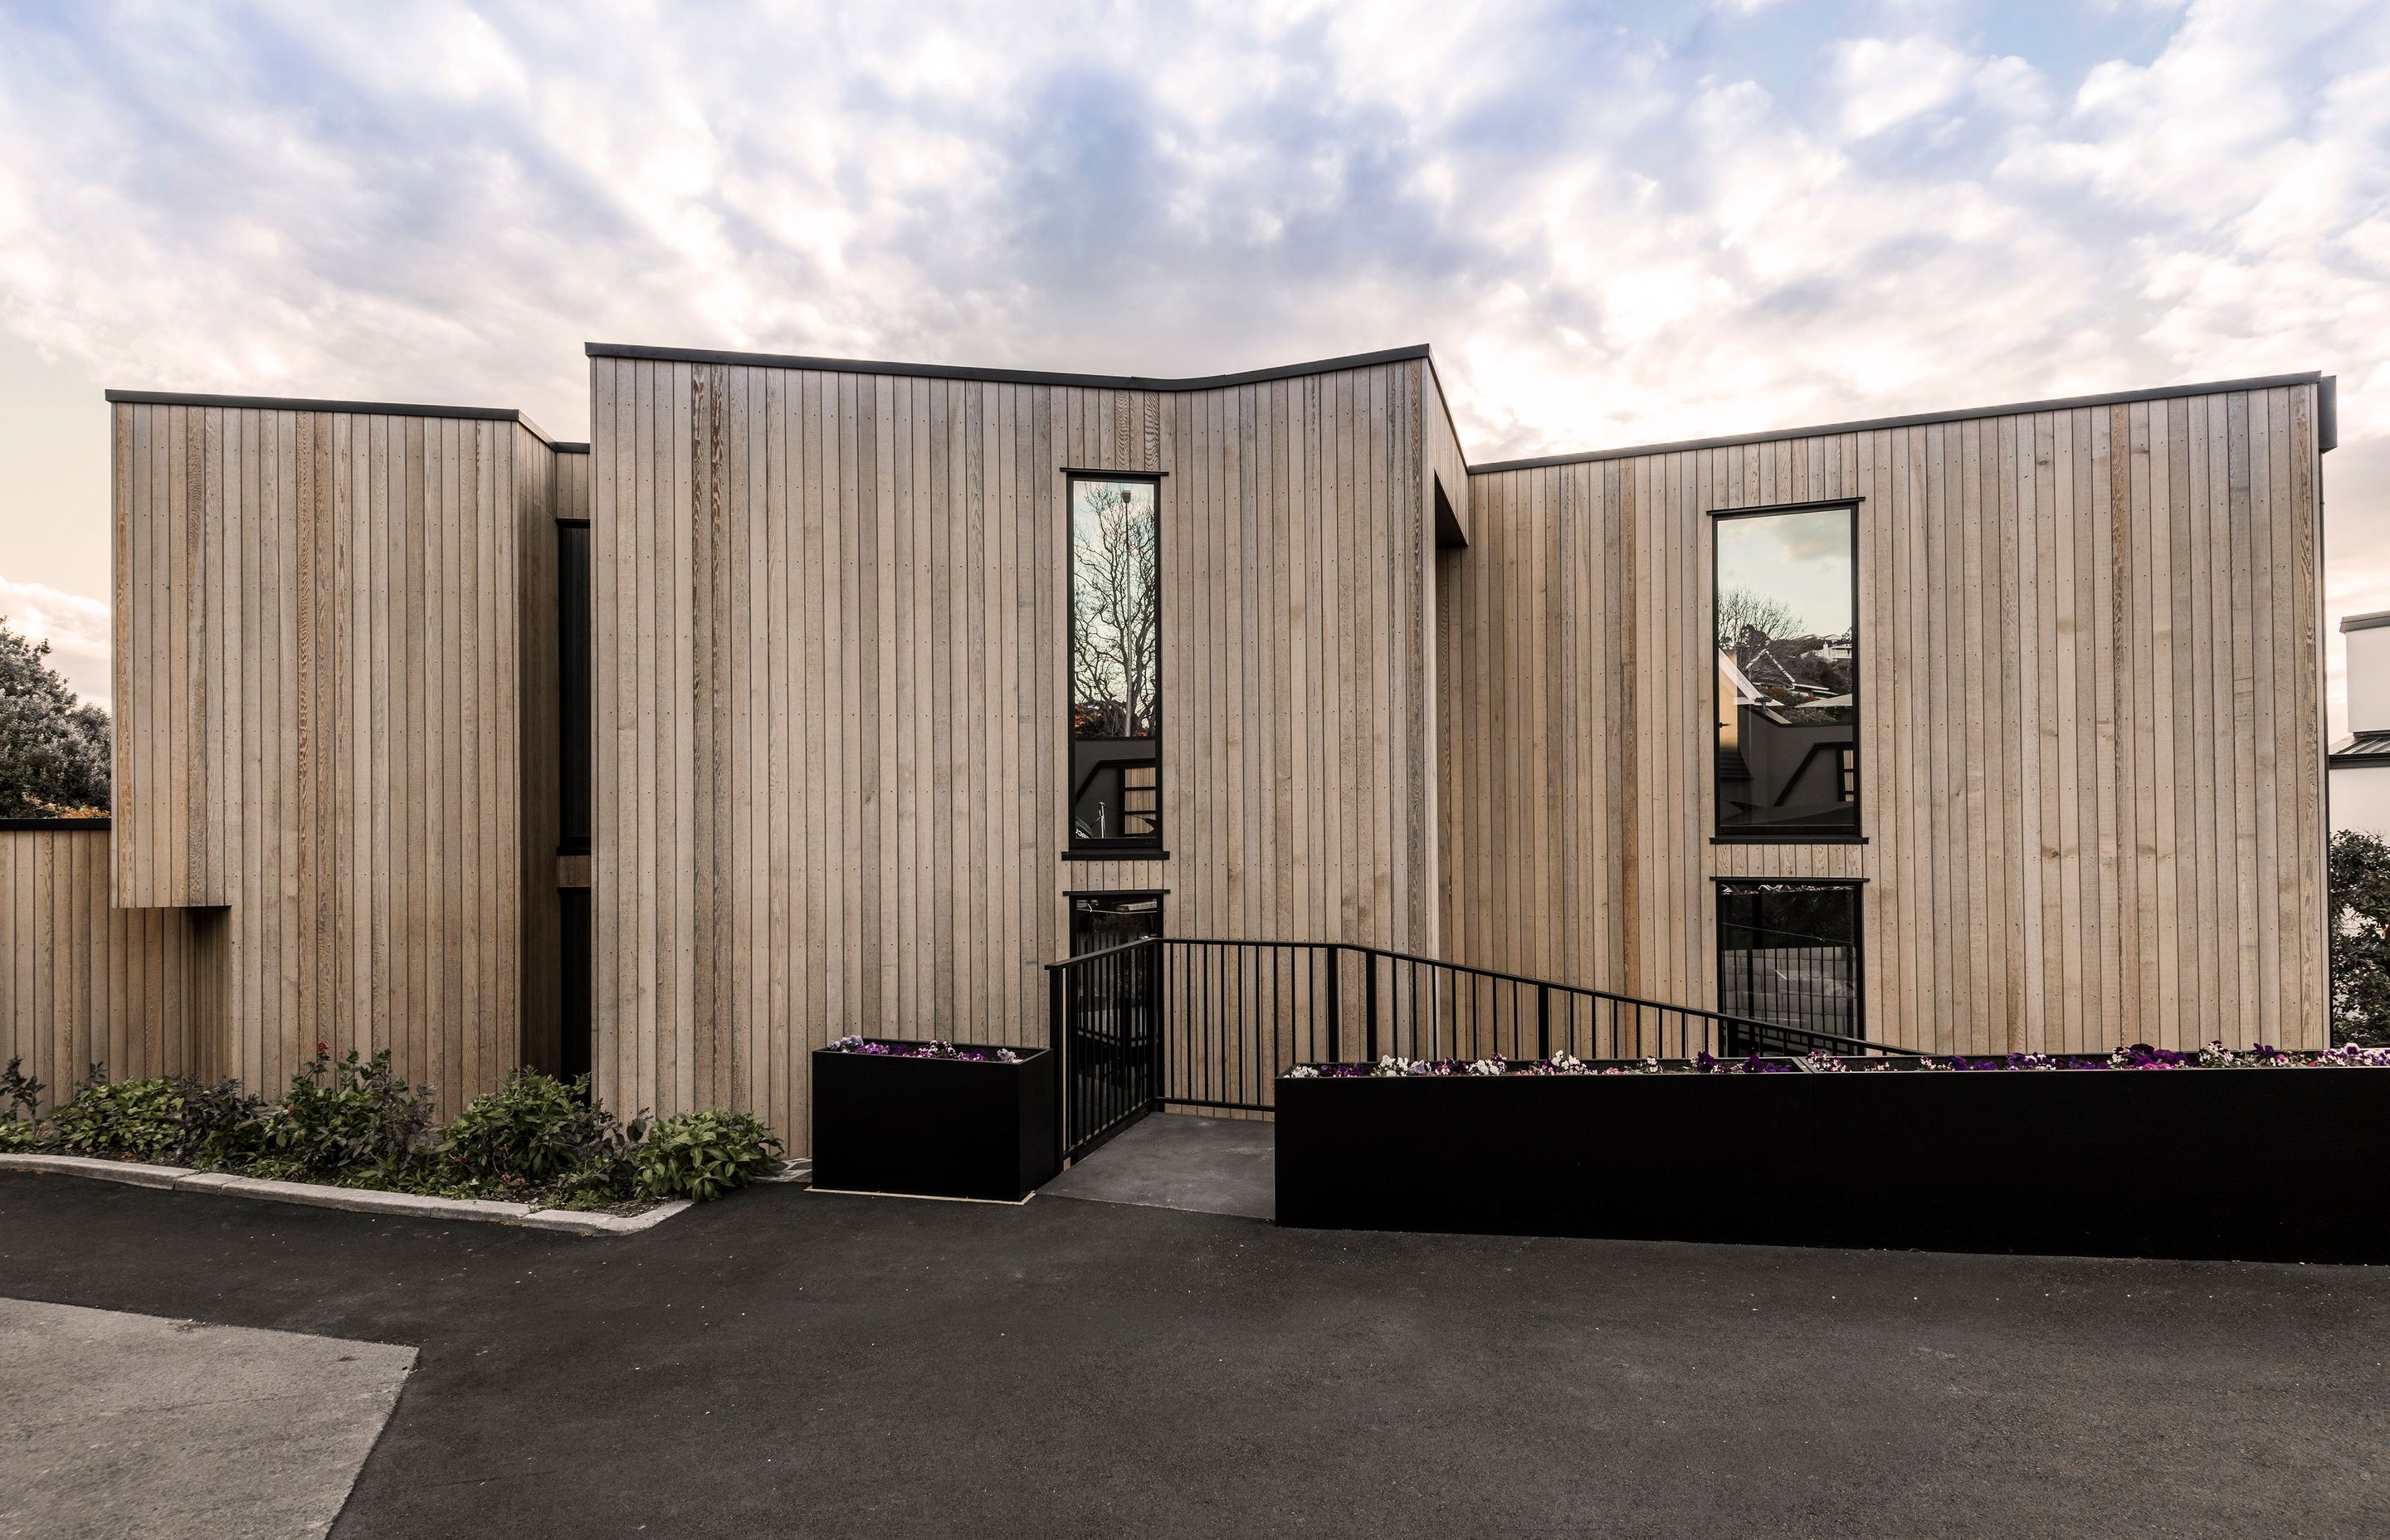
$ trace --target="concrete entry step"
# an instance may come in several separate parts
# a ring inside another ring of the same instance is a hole
[[[1275,1215],[1275,1124],[1265,1121],[1212,1118],[1180,1113],[1156,1113],[1145,1117],[1039,1189],[1044,1196],[1165,1208],[1271,1220]]]

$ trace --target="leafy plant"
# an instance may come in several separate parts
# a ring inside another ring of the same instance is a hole
[[[644,1116],[634,1119],[627,1128],[616,1115],[594,1103],[585,1073],[568,1084],[532,1069],[520,1069],[498,1090],[474,1098],[447,1128],[438,1150],[447,1174],[477,1183],[516,1183],[553,1188],[568,1199],[585,1194],[601,1202],[626,1196],[636,1175],[636,1152],[648,1126]]]
[[[2345,830],[2332,836],[2327,857],[2331,918],[2329,940],[2332,1011],[2335,1042],[2390,1047],[2390,843],[2363,831]]]
[[[27,1149],[40,1141],[39,1097],[45,1087],[41,1082],[21,1072],[22,1058],[11,1057],[0,1077],[0,1150]]]
[[[362,1061],[354,1050],[337,1061],[320,1042],[312,1059],[293,1078],[282,1102],[269,1110],[259,1131],[256,1174],[335,1177],[361,1172],[398,1177],[421,1165],[430,1151],[433,1091],[430,1085],[410,1085],[393,1072],[387,1048]]]
[[[55,1113],[53,1120],[55,1147],[67,1153],[97,1157],[128,1157],[149,1161],[170,1161],[179,1157],[184,1142],[183,1104],[179,1088],[170,1080],[153,1077],[109,1083],[96,1075],[82,1086],[72,1099]]]
[[[636,1187],[640,1196],[662,1199],[687,1198],[701,1201],[715,1200],[777,1167],[784,1144],[762,1121],[752,1114],[717,1109],[680,1114],[660,1121],[638,1149]]]
[[[172,1082],[181,1100],[182,1142],[175,1157],[183,1163],[211,1168],[239,1164],[257,1153],[265,1142],[267,1102],[247,1092],[238,1079],[227,1079],[210,1084],[190,1077],[179,1077]]]
[[[31,1121],[36,1118],[40,1094],[45,1088],[43,1083],[21,1072],[22,1057],[12,1057],[4,1070],[0,1070],[0,1103],[6,1106],[5,1117]]]

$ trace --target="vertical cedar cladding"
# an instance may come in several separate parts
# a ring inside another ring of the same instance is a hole
[[[2101,1050],[2123,1042],[2320,1044],[2326,1030],[2317,387],[2299,383],[2040,410],[1495,471],[1472,478],[1471,549],[1446,561],[1442,740],[1447,946],[1456,959],[1681,1002],[1708,1004],[1715,991],[1715,878],[1865,878],[1868,1031],[1878,1039],[1942,1051]],[[1862,845],[1714,845],[1710,741],[1717,672],[1709,643],[1710,511],[1850,497],[1859,503]]]
[[[391,1048],[403,1073],[434,1086],[448,1112],[518,1061],[524,869],[520,678],[526,524],[548,518],[552,453],[508,413],[453,416],[317,404],[194,402],[114,397],[116,808],[111,890],[118,906],[222,906],[219,1030],[200,1034],[193,1068],[270,1087],[295,1071],[319,1041],[337,1053]]]
[[[199,1014],[212,997],[210,966],[220,956],[221,912],[118,908],[109,904],[109,825],[96,821],[82,827],[0,828],[0,1062],[21,1059],[23,1072],[45,1084],[45,1105],[63,1100],[97,1062],[115,1078],[191,1072],[201,1031]]]
[[[1004,1043],[1044,1040],[1044,963],[1066,951],[1065,889],[1169,889],[1173,926],[1186,933],[1341,938],[1435,951],[1432,493],[1425,484],[1427,417],[1442,412],[1420,356],[1201,389],[1167,390],[599,353],[592,358],[597,739],[593,896],[598,1083],[610,1103],[668,1110],[719,1102],[755,1109],[803,1149],[809,1049],[850,1032]],[[1065,862],[1067,468],[1162,472],[1163,823],[1169,859]]]

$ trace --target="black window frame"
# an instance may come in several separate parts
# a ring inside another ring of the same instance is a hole
[[[1866,499],[1860,495],[1754,507],[1710,509],[1711,584],[1708,626],[1711,750],[1708,772],[1713,805],[1712,844],[1824,845],[1869,843],[1864,815],[1865,757],[1859,751],[1866,709],[1861,630],[1860,522]],[[1849,516],[1851,592],[1851,690],[1852,740],[1848,747],[1852,815],[1849,830],[1782,832],[1727,826],[1724,801],[1718,794],[1722,704],[1716,698],[1720,686],[1716,658],[1716,620],[1719,605],[1718,525],[1732,520],[1845,509]]]
[[[1715,934],[1714,947],[1715,995],[1721,1015],[1744,1015],[1727,1008],[1727,923],[1721,912],[1724,901],[1737,889],[1793,888],[1849,889],[1853,899],[1852,930],[1853,1020],[1845,1036],[1867,1039],[1867,959],[1865,934],[1867,878],[1783,878],[1712,876],[1712,923]],[[1804,1023],[1775,1023],[1803,1030],[1819,1031]]]
[[[559,855],[590,854],[594,827],[594,546],[590,520],[557,520],[558,737]]]
[[[1165,620],[1163,571],[1165,558],[1163,505],[1167,477],[1165,472],[1065,468],[1061,514],[1066,580],[1062,657],[1064,719],[1063,859],[1071,861],[1109,860],[1167,860],[1167,823],[1163,815],[1163,798],[1167,783],[1163,704],[1166,699],[1163,640]],[[1075,809],[1074,722],[1077,705],[1073,664],[1076,644],[1076,558],[1074,527],[1077,486],[1082,483],[1142,482],[1152,486],[1154,498],[1155,645],[1153,688],[1153,751],[1156,832],[1150,837],[1093,839],[1078,834]]]

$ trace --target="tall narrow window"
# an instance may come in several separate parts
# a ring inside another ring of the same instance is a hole
[[[1073,477],[1069,481],[1071,564],[1070,610],[1071,740],[1069,809],[1073,851],[1133,853],[1159,851],[1163,841],[1161,808],[1159,483],[1151,479]]]
[[[1716,833],[1719,839],[1787,841],[1853,840],[1859,835],[1856,507],[1842,505],[1776,512],[1722,513],[1715,517],[1714,608],[1717,677],[1715,763]]]
[[[1730,881],[1718,883],[1719,1009],[1729,1016],[1847,1037],[1863,1037],[1860,884],[1854,882],[1789,882]],[[1781,1044],[1737,1039],[1728,1044],[1734,1051],[1784,1051]]]
[[[559,675],[560,693],[559,716],[559,853],[588,853],[591,833],[593,657],[591,527],[587,520],[562,520],[558,523]]]

